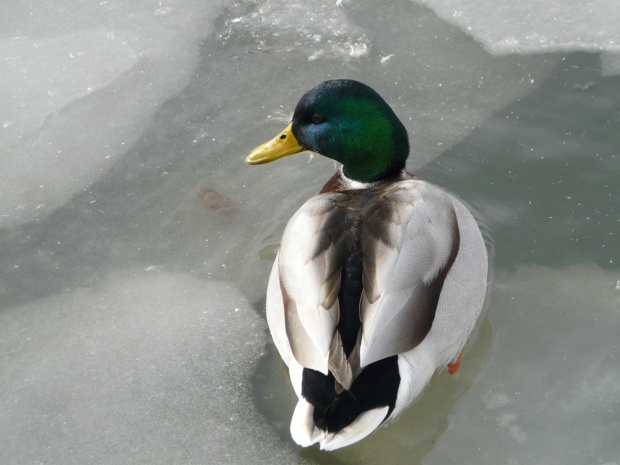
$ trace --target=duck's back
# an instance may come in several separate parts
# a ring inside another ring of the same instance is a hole
[[[404,356],[413,354],[418,346],[435,344],[434,350],[452,356],[453,345],[460,351],[481,309],[467,310],[459,317],[459,295],[464,288],[474,289],[481,306],[486,282],[486,256],[478,228],[467,209],[449,194],[423,181],[412,179],[380,185],[372,188],[323,193],[307,201],[287,224],[270,282],[268,293],[268,319],[274,340],[282,356],[291,369],[291,377],[298,395],[314,407],[314,423],[320,429],[335,432],[347,426],[363,411],[386,407],[379,422],[404,408],[403,398],[410,397],[412,392]],[[452,319],[452,312],[463,328],[457,336],[444,337],[441,328],[435,328],[437,343],[428,340],[436,319],[443,321]],[[469,260],[475,260],[473,276],[467,269]],[[351,408],[352,398],[359,405]]]

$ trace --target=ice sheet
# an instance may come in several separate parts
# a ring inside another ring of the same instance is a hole
[[[105,87],[134,66],[139,58],[136,50],[123,38],[101,27],[91,30],[82,30],[42,39],[15,38],[0,42],[0,54],[6,58],[2,63],[3,86],[11,91],[0,94],[3,120],[3,145],[11,146],[26,138],[42,126],[47,118],[73,102]]]
[[[579,0],[554,0],[543,2],[536,0],[524,0],[517,2],[509,0],[478,0],[474,2],[463,0],[412,0],[417,3],[429,6],[443,19],[456,25],[482,43],[489,52],[497,55],[567,51],[620,51],[620,3],[615,0],[595,0],[586,2]]]
[[[283,442],[255,410],[252,400],[250,377],[263,352],[267,336],[265,323],[234,286],[226,282],[206,282],[181,274],[167,274],[153,269],[103,278],[93,288],[67,289],[61,294],[0,312],[0,438],[0,462],[4,464],[47,463],[79,464],[90,463],[181,463],[264,464],[297,463],[295,448]]]
[[[140,136],[163,101],[186,85],[199,58],[199,41],[212,30],[214,20],[222,9],[219,4],[194,0],[150,2],[144,0],[120,3],[115,2],[39,1],[5,6],[0,23],[0,74],[2,81],[0,98],[0,228],[44,217],[105,173]]]
[[[256,8],[245,14],[230,18],[226,22],[228,27],[223,41],[237,43],[244,41],[255,43],[263,51],[289,51],[294,49],[305,53],[309,62],[321,58],[343,59],[367,57],[369,51],[370,41],[363,30],[350,21],[345,12],[343,1],[309,0],[297,3],[280,0],[268,0],[258,3]]]

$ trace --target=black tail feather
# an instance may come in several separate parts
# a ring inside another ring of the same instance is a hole
[[[390,415],[394,408],[400,381],[400,376],[398,371],[397,356],[392,356],[374,363],[364,369],[352,384],[351,389],[336,393],[334,376],[330,373],[326,375],[312,369],[304,369],[302,383],[302,396],[315,407],[313,419],[317,427],[328,432],[337,432],[349,425],[362,413],[368,410],[388,406],[389,408],[386,418]]]

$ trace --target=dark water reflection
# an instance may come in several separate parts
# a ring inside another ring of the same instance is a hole
[[[620,76],[601,76],[599,57],[594,54],[577,53],[566,57],[553,75],[533,93],[509,105],[441,156],[418,172],[420,176],[457,193],[478,209],[491,228],[496,242],[496,266],[511,267],[520,262],[558,267],[581,263],[594,263],[603,268],[618,269],[620,257]]]

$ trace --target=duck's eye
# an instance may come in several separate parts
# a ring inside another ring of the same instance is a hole
[[[323,115],[317,114],[316,113],[312,115],[311,120],[314,124],[318,124],[322,123],[325,119]]]

